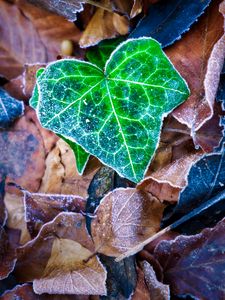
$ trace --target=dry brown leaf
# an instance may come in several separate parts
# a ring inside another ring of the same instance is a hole
[[[0,57],[1,61],[0,70],[0,74],[9,79],[19,76],[23,71],[23,67],[25,63],[45,63],[56,59],[57,55],[60,54],[60,45],[63,39],[68,39],[75,42],[79,40],[80,33],[73,23],[71,23],[62,17],[55,15],[31,5],[23,0],[14,1],[17,3],[15,5],[3,0],[0,3],[0,28],[1,32],[0,51]]]
[[[25,216],[26,221],[28,224],[29,231],[33,237],[38,234],[41,227],[46,223],[50,221],[55,217],[61,212],[85,212],[86,200],[78,196],[72,195],[43,194],[37,193],[30,193],[26,191],[23,191],[24,195],[23,204],[24,202],[26,215]]]
[[[140,267],[136,267],[137,271],[137,276],[138,276],[137,280],[137,284],[133,296],[132,294],[131,300],[151,300],[150,296],[149,291],[146,284],[143,271]],[[154,300],[153,298],[152,300]]]
[[[18,249],[18,256],[17,271],[22,280],[29,281],[33,281],[34,285],[34,291],[39,294],[43,293],[56,294],[83,294],[102,295],[106,293],[105,280],[106,282],[106,272],[97,257],[93,254],[94,250],[94,245],[86,229],[85,217],[77,213],[60,213],[56,218],[42,227],[37,237],[22,247]],[[26,268],[26,272],[22,271]]]
[[[166,285],[162,283],[157,280],[156,275],[151,265],[146,261],[145,260],[142,264],[143,269],[145,276],[145,280],[149,290],[150,295],[150,299],[155,300],[169,300],[170,298],[170,292],[169,285]]]
[[[7,223],[7,227],[12,229],[16,229],[21,231],[20,238],[20,244],[24,244],[30,240],[31,238],[29,233],[25,219],[25,213],[23,200],[23,196],[14,194],[6,193],[4,198],[4,202],[7,210],[8,216]]]
[[[162,168],[152,173],[141,182],[137,186],[138,189],[143,190],[158,198],[159,200],[164,201],[169,201],[174,202],[178,200],[179,194],[182,189],[187,185],[187,177],[192,166],[201,156],[201,153],[192,154],[176,160]]]
[[[165,206],[155,198],[151,197],[148,193],[131,188],[123,189],[125,188],[120,188],[111,192],[104,197],[96,211],[96,217],[92,222],[91,227],[91,231],[95,246],[97,252],[102,253],[108,256],[112,256],[116,257],[136,246],[140,245],[142,241],[156,233],[159,229],[163,211]]]
[[[83,48],[95,45],[104,39],[107,39],[115,37],[119,35],[124,35],[128,33],[129,29],[129,24],[128,20],[125,16],[121,16],[115,13],[111,12],[98,8],[88,24],[80,39],[79,44]]]
[[[86,199],[88,195],[87,190],[90,183],[93,177],[99,168],[101,164],[95,158],[91,158],[88,163],[84,173],[81,177],[77,171],[75,157],[74,159],[74,154],[68,145],[64,141],[60,139],[57,143],[56,147],[50,152],[46,160],[46,168],[45,172],[39,192],[45,193],[62,194],[71,194],[78,195]]]
[[[42,137],[37,127],[33,121],[33,113],[30,108],[26,108],[25,114],[8,129],[4,131],[0,131],[0,144],[1,154],[0,163],[1,165],[0,176],[6,176],[6,182],[12,181],[15,182],[30,191],[36,192],[40,185],[41,179],[43,176],[45,168],[45,149]],[[7,186],[7,191],[11,190]]]
[[[172,46],[166,49],[166,53],[169,57],[177,69],[186,80],[188,82],[191,92],[191,96],[178,108],[173,112],[173,116],[182,123],[186,124],[194,132],[198,130],[201,126],[213,116],[213,109],[215,97],[219,82],[220,75],[223,65],[225,53],[224,20],[222,15],[219,11],[219,5],[222,0],[215,0],[197,24],[193,26],[191,30],[183,36],[183,38]],[[222,4],[224,7],[224,0]]]
[[[24,100],[28,101],[32,95],[33,89],[35,85],[36,81],[36,73],[39,68],[44,67],[47,65],[38,63],[36,64],[25,64],[23,73],[17,77],[13,79],[4,85],[4,87],[11,96],[16,98],[17,99]]]

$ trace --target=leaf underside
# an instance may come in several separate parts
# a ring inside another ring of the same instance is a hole
[[[97,157],[104,163],[112,167],[121,175],[135,182],[141,181],[158,144],[163,117],[186,99],[189,94],[188,87],[162,51],[158,42],[149,38],[141,38],[134,40],[129,40],[119,46],[113,53],[107,62],[103,71],[96,66],[86,62],[70,59],[60,60],[49,65],[37,80],[39,96],[38,113],[42,126],[74,140],[86,150]]]

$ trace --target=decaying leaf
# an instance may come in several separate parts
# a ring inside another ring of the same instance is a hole
[[[24,281],[33,281],[34,287],[34,291],[39,294],[45,293],[52,294],[82,294],[101,295],[106,293],[105,280],[106,282],[106,272],[97,257],[93,255],[94,251],[94,246],[92,241],[86,230],[85,221],[85,217],[77,213],[60,213],[57,217],[50,222],[43,225],[37,237],[18,249],[18,256],[17,271]],[[27,272],[22,272],[25,266]]]
[[[140,267],[137,267],[137,276],[138,276],[137,280],[137,284],[134,292],[132,296],[131,300],[151,300],[150,296],[149,291],[146,284],[143,271]]]
[[[138,189],[143,190],[151,194],[156,197],[162,201],[176,202],[178,199],[180,191],[187,185],[187,178],[190,170],[192,166],[200,157],[202,153],[198,153],[186,156],[185,156],[172,162],[172,163],[165,166],[152,173],[141,182],[137,186]]]
[[[127,18],[116,13],[107,11],[101,8],[98,8],[92,18],[89,22],[87,26],[80,39],[79,43],[81,47],[87,47],[95,45],[101,41],[105,39],[113,38],[119,35],[126,35],[129,30],[129,23]],[[111,2],[108,0],[104,1],[107,2]]]
[[[204,15],[197,24],[193,26],[191,30],[180,40],[166,50],[168,56],[188,83],[191,91],[191,95],[188,100],[173,112],[173,116],[182,123],[186,124],[191,129],[193,133],[206,123],[213,115],[213,108],[221,70],[222,70],[225,52],[224,22],[223,13],[223,1],[220,7],[221,13],[219,11],[220,0],[214,2],[209,7]]]
[[[24,106],[22,102],[15,99],[9,96],[7,92],[2,89],[0,89],[0,128],[2,129],[9,127],[14,120],[23,114],[24,108]]]
[[[224,269],[225,267],[224,249],[225,245],[224,237],[225,229],[225,221],[224,219],[211,229],[205,229],[199,234],[191,236],[178,236],[175,240],[169,241],[161,241],[156,247],[154,253],[155,258],[159,261],[163,270],[164,277],[163,282],[169,284],[174,295],[181,295],[188,294],[200,299],[204,299],[208,300],[215,299],[224,299],[225,295]]]
[[[69,194],[78,195],[86,199],[88,195],[87,189],[93,177],[99,168],[100,164],[96,159],[92,158],[90,159],[88,164],[83,175],[79,175],[76,168],[76,164],[73,152],[67,144],[63,140],[59,140],[56,146],[48,155],[46,161],[46,168],[45,172],[39,192],[53,194]]]
[[[4,131],[0,131],[0,147],[1,151],[0,164],[0,177],[6,176],[7,181],[13,181],[30,191],[37,191],[44,173],[45,167],[45,149],[42,137],[37,127],[32,118],[32,112],[28,109],[27,109],[24,116],[17,120],[12,127]]]
[[[157,199],[152,197],[147,193],[131,188],[123,189],[122,187],[111,192],[104,197],[96,211],[96,218],[92,220],[91,231],[95,246],[97,252],[110,256],[118,256],[123,253],[140,244],[144,240],[154,234],[159,230],[162,214],[164,207]]]
[[[9,79],[15,78],[23,72],[23,67],[25,63],[45,63],[56,59],[57,55],[60,54],[60,44],[65,38],[74,41],[78,41],[80,36],[79,30],[75,26],[74,24],[69,22],[62,17],[49,13],[30,4],[23,0],[15,0],[16,4],[11,4],[4,0],[0,4],[0,26],[1,32],[0,55],[1,62],[0,69],[0,74]]]
[[[78,196],[70,195],[45,194],[35,193],[30,193],[26,191],[23,191],[24,195],[25,215],[26,222],[28,222],[29,231],[32,233],[32,236],[36,235],[39,231],[42,225],[52,220],[61,212],[84,212],[85,210],[86,201],[82,198]]]
[[[215,218],[215,213],[218,218],[224,214],[223,203],[216,203],[216,199],[222,197],[221,193],[223,193],[225,184],[225,170],[224,166],[225,162],[225,152],[223,148],[222,152],[204,156],[192,166],[188,176],[188,185],[183,190],[180,195],[178,203],[171,212],[166,215],[164,224],[171,224],[196,208],[205,203],[209,200],[215,198],[215,206],[213,209],[212,205],[209,213],[206,208],[204,213],[203,211],[203,216],[200,218],[199,214],[196,221],[192,219],[190,223],[182,226],[183,230],[187,229],[190,233],[195,228],[197,223],[197,231],[201,228],[210,224]]]
[[[211,0],[198,1],[194,0],[189,1],[181,0],[172,0],[168,1],[147,1],[151,3],[160,2],[150,6],[149,10],[147,14],[139,23],[135,29],[130,36],[136,38],[142,36],[149,36],[156,39],[161,43],[163,48],[170,45],[180,38],[185,32],[189,30],[191,25],[196,22],[200,15],[203,14],[205,9],[209,4]]]
[[[27,242],[31,239],[30,233],[29,233],[25,219],[25,211],[24,206],[23,197],[24,196],[10,193],[6,193],[4,198],[4,202],[6,207],[8,216],[7,223],[7,227],[11,229],[20,230],[20,244],[24,244]]]
[[[150,299],[157,300],[169,300],[170,298],[170,292],[169,285],[166,285],[162,283],[157,280],[156,275],[153,268],[152,267],[147,261],[143,261],[142,264],[143,269],[146,283],[148,287],[150,295]]]

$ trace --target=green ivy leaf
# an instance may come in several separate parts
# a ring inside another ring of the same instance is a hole
[[[101,42],[96,46],[89,48],[86,53],[86,56],[89,61],[90,62],[94,64],[103,69],[105,65],[106,62],[111,54],[119,44],[123,41],[124,41],[124,37],[121,37],[113,39],[105,40],[104,40]]]
[[[77,169],[78,172],[81,176],[83,173],[90,156],[90,154],[84,150],[81,146],[62,135],[58,134],[58,136],[62,139],[69,145],[73,152],[75,157]]]
[[[38,107],[39,120],[44,127],[75,140],[79,144],[86,150],[97,157],[104,163],[112,167],[121,175],[135,182],[141,181],[158,144],[163,118],[172,110],[188,97],[189,91],[186,83],[175,69],[162,50],[158,42],[150,38],[142,38],[125,41],[111,55],[105,66],[104,71],[90,63],[73,59],[65,59],[49,64],[37,81],[40,100]]]
[[[75,157],[77,169],[78,173],[81,175],[83,174],[85,167],[89,159],[90,155],[79,145],[73,141],[67,138],[64,135],[56,134],[62,139],[69,145],[73,152]],[[39,86],[35,85],[32,96],[29,103],[32,108],[37,109],[39,98],[38,87]],[[36,76],[38,78],[40,78],[45,69],[43,68],[41,68],[37,71]]]

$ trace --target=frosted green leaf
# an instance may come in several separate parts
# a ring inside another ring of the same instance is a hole
[[[101,68],[104,68],[106,62],[111,54],[119,44],[123,41],[124,41],[124,37],[119,37],[119,38],[104,40],[102,41],[96,46],[89,48],[86,53],[86,58],[87,56],[88,61],[96,65]]]
[[[90,156],[88,152],[87,152],[79,145],[75,142],[74,142],[62,135],[58,134],[58,136],[66,142],[70,147],[74,154],[76,162],[77,170],[80,175],[82,175],[84,171],[86,165],[88,161]]]
[[[38,106],[39,119],[44,127],[74,140],[87,151],[96,156],[104,163],[112,167],[121,175],[135,182],[141,181],[144,175],[158,144],[163,118],[172,110],[188,97],[189,91],[186,83],[175,69],[162,50],[158,42],[150,38],[141,38],[126,41],[118,46],[106,63],[104,70],[90,63],[78,60],[66,59],[49,64],[42,75],[37,80],[41,100]]]
[[[61,138],[69,145],[73,152],[75,157],[76,162],[77,170],[80,175],[82,175],[86,165],[88,161],[90,156],[81,146],[65,137],[65,136],[59,134],[57,135]],[[39,86],[35,85],[32,96],[29,103],[32,108],[37,109],[39,98],[38,87]],[[39,78],[45,69],[44,68],[40,68],[37,72],[36,74],[37,78]]]

